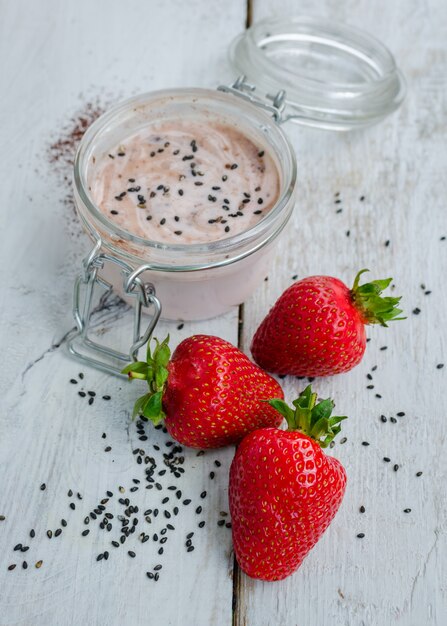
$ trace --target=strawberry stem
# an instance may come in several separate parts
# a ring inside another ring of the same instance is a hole
[[[387,322],[407,319],[404,317],[398,317],[403,311],[397,307],[401,299],[400,297],[382,297],[382,292],[390,285],[392,278],[371,281],[362,285],[359,285],[361,275],[369,270],[363,269],[358,272],[351,290],[351,296],[354,304],[360,313],[365,324],[380,324],[387,327]]]
[[[288,431],[299,430],[316,441],[322,448],[326,448],[341,430],[340,422],[346,418],[346,416],[330,416],[334,407],[334,402],[330,399],[321,400],[317,404],[317,394],[312,392],[311,385],[308,385],[295,401],[292,402],[294,409],[288,406],[287,403],[280,399],[273,399],[268,401],[271,406],[284,416],[288,424]]]
[[[149,419],[156,425],[162,421],[165,417],[162,404],[163,396],[168,375],[167,365],[168,365],[171,353],[169,346],[169,334],[161,343],[155,338],[156,345],[152,354],[150,344],[148,342],[146,357],[146,361],[137,361],[126,366],[122,371],[123,374],[127,374],[130,380],[137,379],[146,380],[149,388],[149,392],[137,399],[134,406],[132,417],[133,420],[137,415],[141,415]]]

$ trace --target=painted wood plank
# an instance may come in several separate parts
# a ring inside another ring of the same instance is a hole
[[[165,433],[148,429],[148,441],[140,441],[135,424],[129,424],[129,408],[141,389],[81,366],[66,356],[63,338],[73,323],[70,312],[72,283],[89,245],[64,201],[67,191],[46,161],[46,151],[67,118],[89,101],[109,102],[135,93],[173,86],[214,86],[231,75],[225,56],[228,43],[245,25],[245,1],[217,5],[201,0],[185,2],[95,0],[59,3],[55,0],[33,3],[22,0],[2,4],[0,29],[1,83],[1,160],[0,332],[2,349],[0,436],[0,514],[7,518],[0,522],[0,625],[121,624],[227,624],[231,623],[232,566],[230,529],[216,526],[227,508],[227,471],[233,452],[231,448],[197,457],[193,450],[175,453],[185,457],[185,474],[177,479],[164,463],[163,453],[169,452]],[[237,343],[237,309],[224,317],[204,323],[185,324],[181,331],[175,323],[159,325],[160,336],[169,330],[174,344],[194,332],[214,333]],[[139,523],[133,537],[117,550],[110,542],[119,538],[116,516],[122,509],[116,498],[128,498],[139,508]],[[124,306],[110,306],[96,317],[97,335],[124,337],[129,327]],[[114,515],[112,532],[100,531],[97,523],[84,526],[83,519],[105,497],[108,489],[114,493],[106,509]],[[154,474],[164,490],[145,490],[144,456],[152,456],[158,464]],[[140,513],[148,508],[161,510],[149,525]],[[159,563],[163,565],[158,583],[145,577]],[[96,391],[93,405],[77,394],[81,391]],[[176,529],[166,531],[167,544],[160,543],[161,531],[170,521]],[[195,550],[187,553],[186,535],[192,531]],[[108,561],[96,562],[97,555],[107,549],[111,553]],[[139,466],[134,448],[144,448],[143,463]],[[146,544],[137,540],[142,530],[152,536]],[[12,550],[18,542],[30,547],[25,553]],[[182,492],[180,497],[165,488],[173,485]],[[44,560],[41,569],[34,568],[37,560]],[[45,533],[49,528],[54,532],[50,540]],[[80,536],[84,529],[91,530],[87,537]],[[128,549],[136,552],[134,560],[127,553]],[[6,568],[16,562],[15,571]]]
[[[388,329],[370,328],[367,355],[359,367],[347,375],[314,382],[315,388],[323,397],[333,396],[340,412],[351,416],[342,429],[348,441],[331,451],[346,465],[349,481],[346,498],[336,520],[296,574],[281,583],[265,584],[240,576],[236,624],[248,626],[399,625],[443,624],[447,621],[446,572],[446,510],[445,483],[447,472],[442,394],[445,387],[446,368],[436,369],[446,358],[444,274],[446,269],[447,221],[445,209],[446,125],[446,48],[445,43],[446,5],[436,0],[386,3],[356,1],[315,3],[305,0],[298,5],[293,1],[254,0],[254,21],[270,15],[317,14],[365,28],[385,42],[394,53],[408,81],[408,96],[401,110],[379,126],[346,135],[287,126],[298,155],[300,189],[294,217],[267,280],[245,306],[244,347],[248,351],[251,336],[270,306],[297,274],[299,278],[313,274],[333,274],[351,283],[358,268],[367,267],[378,277],[392,275],[409,319]],[[291,400],[304,383],[286,378],[285,392]],[[355,538],[360,531],[366,534],[363,540]],[[386,424],[380,421],[381,414],[389,418]],[[358,513],[363,504],[367,512]]]

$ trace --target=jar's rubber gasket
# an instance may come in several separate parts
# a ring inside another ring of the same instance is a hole
[[[250,82],[256,85],[258,94],[272,94],[284,89],[286,93],[286,104],[283,119],[306,125],[335,130],[349,130],[373,124],[381,120],[398,108],[405,97],[405,82],[390,51],[379,41],[364,31],[339,23],[319,18],[295,16],[287,18],[267,19],[256,23],[232,42],[230,49],[230,60],[237,73],[245,75]]]

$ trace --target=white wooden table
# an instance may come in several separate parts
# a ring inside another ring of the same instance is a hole
[[[134,478],[144,480],[144,462],[140,467],[131,451],[142,446],[162,470],[166,435],[148,428],[148,441],[140,441],[128,413],[137,388],[79,365],[65,354],[64,335],[71,326],[71,285],[89,245],[64,198],[69,191],[47,160],[46,151],[66,121],[89,101],[110,102],[138,92],[173,86],[214,86],[233,77],[225,56],[229,42],[246,26],[247,1],[117,0],[3,0],[0,4],[0,220],[0,326],[2,354],[0,437],[0,526],[0,624],[38,626],[93,625],[296,626],[387,625],[418,626],[447,624],[445,391],[447,368],[437,368],[446,358],[445,312],[447,308],[445,283],[447,243],[446,192],[447,141],[447,4],[441,0],[320,1],[256,0],[250,4],[254,21],[271,14],[316,13],[368,29],[392,49],[408,81],[408,96],[401,110],[379,126],[353,134],[337,134],[294,127],[288,129],[298,154],[300,187],[295,215],[267,279],[243,308],[213,321],[185,325],[163,324],[159,334],[169,329],[174,343],[195,332],[215,333],[237,344],[247,351],[252,334],[270,305],[297,274],[330,273],[351,282],[358,268],[369,267],[377,277],[392,275],[409,319],[388,329],[371,328],[367,355],[360,366],[345,376],[314,382],[320,396],[333,395],[340,411],[351,416],[344,426],[345,445],[339,441],[332,452],[346,465],[349,481],[346,498],[334,523],[297,573],[281,583],[265,584],[245,578],[233,564],[230,529],[216,524],[227,510],[227,472],[234,450],[227,449],[197,457],[195,451],[183,451],[185,474],[177,479],[168,474],[157,479],[165,488],[173,483],[182,493],[143,489],[130,493]],[[141,510],[160,507],[160,516],[138,530],[120,549],[110,545],[112,534],[82,520],[112,489],[111,513],[119,513],[119,485]],[[193,501],[172,518],[165,545],[151,537],[166,525],[161,500],[169,493],[169,510],[187,497]],[[127,324],[124,307],[113,306],[97,315],[97,331],[104,335],[115,323]],[[300,388],[298,380],[283,381],[290,400]],[[81,389],[98,393],[92,406],[77,394]],[[145,576],[158,563],[163,565],[158,582]],[[186,552],[186,535],[194,530],[194,551]],[[144,545],[137,537],[144,530],[152,535]],[[12,550],[18,542],[30,547],[26,553]],[[108,561],[95,559],[104,550],[111,552]],[[46,530],[64,532],[49,540]],[[366,378],[376,364],[372,382]]]

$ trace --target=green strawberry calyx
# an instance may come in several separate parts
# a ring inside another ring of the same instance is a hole
[[[272,399],[268,401],[271,406],[284,416],[288,424],[288,431],[299,431],[313,439],[323,448],[328,447],[335,437],[341,430],[340,422],[348,418],[345,416],[330,416],[335,405],[331,399],[320,400],[317,404],[317,394],[312,392],[311,385],[308,385],[295,401],[292,402],[294,408],[289,407],[286,402],[280,399]]]
[[[401,299],[400,297],[382,297],[382,292],[392,283],[392,278],[371,281],[362,285],[358,285],[362,274],[369,271],[368,269],[363,269],[358,272],[351,290],[351,295],[354,305],[360,313],[365,324],[379,324],[387,328],[387,322],[407,319],[404,317],[398,317],[403,311],[397,307]]]
[[[133,420],[138,414],[149,419],[156,425],[160,423],[166,416],[163,410],[163,395],[168,377],[168,371],[167,367],[170,359],[171,353],[169,346],[169,334],[161,343],[155,338],[156,345],[152,353],[149,341],[147,348],[146,361],[137,361],[129,364],[122,370],[122,374],[127,374],[130,380],[136,379],[143,380],[147,382],[150,391],[137,399],[135,403],[132,415]]]

